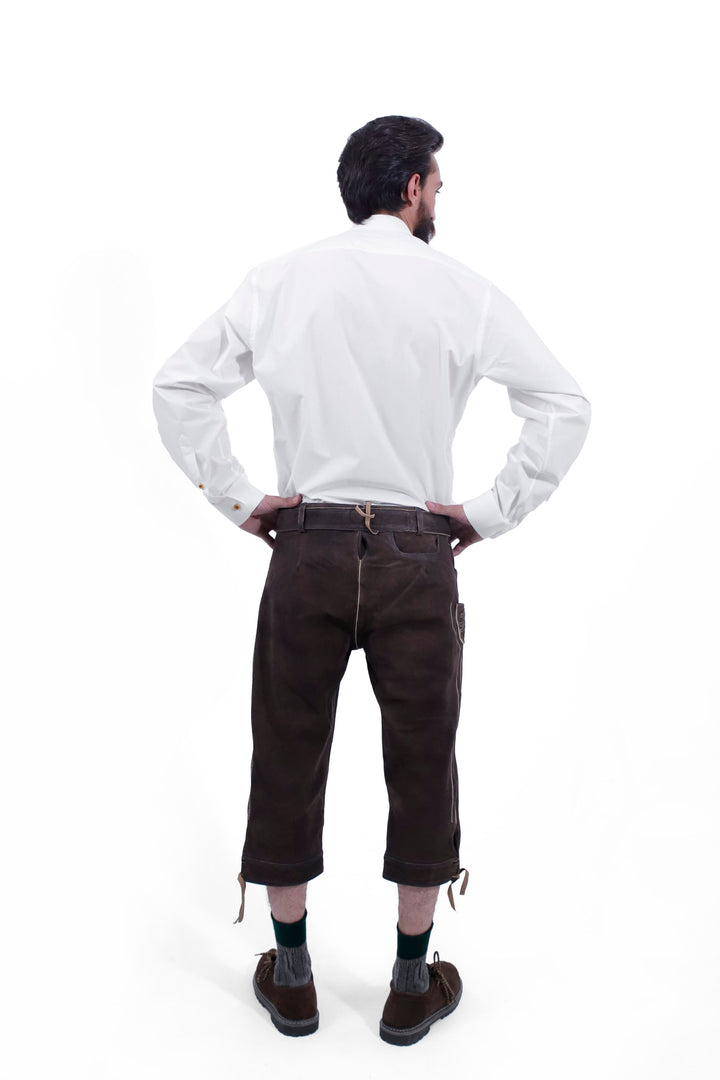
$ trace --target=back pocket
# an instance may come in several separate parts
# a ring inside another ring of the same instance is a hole
[[[440,538],[438,534],[428,533],[418,533],[403,531],[390,531],[389,536],[390,545],[398,554],[410,556],[437,556],[440,551]]]
[[[461,644],[464,645],[465,639],[465,607],[464,603],[458,602],[456,604],[456,624]]]

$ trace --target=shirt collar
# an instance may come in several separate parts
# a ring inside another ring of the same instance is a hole
[[[376,213],[371,215],[355,227],[361,229],[377,229],[388,232],[394,231],[405,234],[412,237],[412,233],[406,224],[400,217],[387,213]]]

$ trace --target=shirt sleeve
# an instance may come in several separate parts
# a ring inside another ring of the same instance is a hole
[[[552,354],[514,303],[491,283],[480,330],[481,343],[474,357],[476,383],[482,376],[506,386],[512,411],[524,419],[519,440],[508,452],[506,462],[488,491],[462,504],[469,522],[482,538],[496,538],[516,527],[533,510],[551,496],[581,450],[589,428],[592,408],[578,384]]]
[[[252,356],[255,296],[252,270],[227,302],[202,323],[181,347],[167,359],[153,380],[153,408],[162,442],[175,462],[196,486],[201,489],[210,503],[236,525],[241,526],[266,494],[250,482],[244,468],[232,454],[222,400],[254,379]]]

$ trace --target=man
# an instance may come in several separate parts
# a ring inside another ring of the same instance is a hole
[[[339,159],[338,182],[352,228],[255,266],[229,300],[163,365],[155,378],[153,402],[162,440],[175,461],[223,515],[273,548],[260,605],[253,663],[251,784],[240,880],[243,918],[246,881],[266,885],[277,946],[261,954],[253,980],[254,991],[281,1033],[307,1035],[318,1028],[317,1000],[306,935],[306,883],[323,872],[322,834],[326,785],[339,685],[352,650],[363,648],[380,710],[389,811],[383,877],[398,884],[397,954],[380,1025],[381,1038],[401,1046],[415,1042],[459,1003],[463,983],[453,963],[426,958],[439,886],[449,880],[448,896],[462,871],[455,740],[460,708],[466,608],[459,600],[455,559],[473,543],[505,534],[552,494],[585,443],[591,405],[511,300],[483,276],[432,248],[437,193],[443,185],[435,153],[444,145],[439,131],[420,119],[388,115],[352,133]],[[483,376],[506,386],[512,410],[525,421],[492,488],[460,504],[452,503],[452,440],[470,394]],[[267,494],[253,485],[231,452],[221,400],[256,377],[271,403],[280,496]]]

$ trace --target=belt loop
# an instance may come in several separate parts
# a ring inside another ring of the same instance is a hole
[[[305,514],[307,503],[301,502],[298,507],[298,529],[301,531],[305,531]]]
[[[417,533],[422,533],[421,513],[421,509],[417,506],[415,507],[416,513],[416,529]]]

